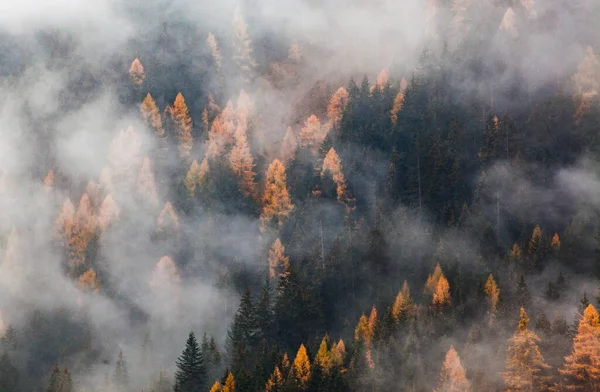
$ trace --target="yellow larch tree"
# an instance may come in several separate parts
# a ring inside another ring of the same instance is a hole
[[[398,118],[398,114],[402,109],[404,105],[405,99],[405,95],[404,91],[399,91],[394,100],[392,108],[390,112],[390,117],[392,121],[393,124],[396,124]]]
[[[256,197],[256,188],[254,167],[255,167],[253,158],[247,140],[246,129],[241,123],[236,132],[235,139],[235,144],[230,155],[230,161],[231,169],[238,179],[242,193],[247,197]]]
[[[559,371],[562,378],[558,390],[581,391],[596,391],[600,386],[600,317],[597,311],[593,305],[589,304],[584,311],[583,316],[579,322],[577,333],[573,340],[573,350],[571,354],[565,358],[563,366]]]
[[[447,353],[438,378],[437,386],[434,390],[434,392],[467,392],[471,391],[471,386],[469,381],[466,376],[466,372],[461,363],[460,358],[453,345],[451,345]]]
[[[163,256],[156,265],[149,283],[151,287],[159,288],[168,286],[173,287],[178,287],[181,281],[181,277],[177,268],[173,260],[168,256]]]
[[[378,322],[377,310],[375,305],[373,305],[370,313],[368,322],[369,332],[369,340],[372,341],[376,327],[376,326]]]
[[[211,50],[211,54],[218,73],[219,72],[221,71],[222,61],[221,52],[218,44],[215,37],[212,32],[209,32],[206,42]]]
[[[179,231],[179,220],[177,215],[170,201],[167,201],[159,215],[156,229],[157,233],[162,234],[168,234],[166,233],[177,234]]]
[[[282,142],[281,149],[281,157],[283,162],[288,162],[294,159],[296,150],[298,144],[297,139],[291,127],[288,127]]]
[[[55,177],[54,170],[50,169],[44,179],[43,184],[43,189],[48,192],[49,191],[53,188],[54,184]]]
[[[118,220],[120,216],[120,210],[117,204],[113,198],[112,194],[108,194],[103,201],[100,206],[97,221],[98,219],[98,226],[100,230],[104,230],[114,221]]]
[[[216,381],[212,386],[209,392],[222,392],[221,385],[219,381]]]
[[[334,344],[331,349],[331,355],[333,362],[336,366],[341,367],[344,363],[346,355],[346,352],[345,345],[342,339],[340,339],[337,344]]]
[[[222,392],[234,392],[236,391],[235,386],[235,382],[233,374],[232,374],[230,370],[227,375],[225,382],[222,389]]]
[[[135,86],[138,87],[142,85],[144,81],[145,77],[144,69],[139,59],[135,58],[132,63],[129,70],[129,75],[131,83]]]
[[[234,44],[234,60],[237,64],[242,72],[242,76],[245,82],[249,82],[253,71],[256,66],[256,63],[253,58],[253,50],[251,40],[248,34],[247,25],[242,14],[240,7],[238,5],[234,12],[233,22]]]
[[[319,142],[321,138],[321,124],[317,116],[312,115],[305,121],[304,125],[301,129],[299,135],[300,143],[302,147],[314,150],[318,147]]]
[[[193,160],[188,171],[186,175],[185,182],[186,189],[188,193],[188,197],[191,198],[195,197],[197,186],[198,188],[199,182],[200,166],[196,160]]]
[[[557,253],[561,250],[560,249],[561,244],[559,235],[556,233],[555,233],[552,238],[551,245],[552,250],[556,253]]]
[[[284,381],[280,370],[278,366],[275,366],[273,373],[272,373],[267,382],[265,386],[265,392],[281,392],[283,391],[283,387]]]
[[[308,388],[311,375],[311,365],[307,353],[305,346],[301,344],[293,363],[290,373],[289,377],[295,388],[300,391],[305,390]]]
[[[331,148],[324,159],[322,165],[321,178],[328,174],[331,176],[336,185],[336,192],[338,200],[347,205],[352,201],[348,191],[345,177],[343,173],[341,161],[337,153],[334,148]]]
[[[78,285],[81,290],[85,291],[94,292],[98,292],[100,288],[100,284],[97,277],[96,273],[94,269],[90,268],[79,277]]]
[[[262,200],[263,204],[263,209],[260,218],[262,230],[274,224],[279,227],[283,224],[284,220],[293,209],[294,205],[292,204],[286,182],[286,177],[285,168],[281,161],[275,159],[270,165],[267,171],[265,189]]]
[[[436,291],[439,279],[443,274],[443,272],[439,263],[437,263],[435,267],[433,272],[428,276],[425,286],[424,292],[432,294]]]
[[[385,89],[386,86],[388,86],[389,80],[389,69],[385,68],[381,70],[376,79],[376,82],[374,86],[372,86],[371,91],[372,92],[376,89],[381,92]]]
[[[484,288],[488,301],[490,305],[490,308],[488,312],[489,316],[489,325],[492,324],[496,317],[497,310],[497,306],[499,299],[499,295],[500,291],[492,274],[490,274]]]
[[[363,313],[359,319],[359,321],[355,329],[354,336],[355,341],[362,344],[366,347],[370,346],[371,339],[371,335],[369,323],[369,320],[365,314]]]
[[[149,157],[146,156],[143,160],[138,174],[137,181],[137,190],[139,197],[143,199],[148,205],[157,206],[159,202],[156,184],[154,174],[151,167],[151,163]]]
[[[178,148],[180,157],[185,158],[189,157],[193,146],[192,125],[192,119],[189,113],[188,107],[182,94],[178,92],[171,110],[172,121],[176,127],[176,131],[178,143]]]
[[[392,315],[396,323],[398,323],[412,313],[414,305],[410,296],[410,290],[407,281],[405,280],[402,287],[397,296],[392,307]]]
[[[349,95],[347,91],[344,87],[340,87],[334,93],[331,98],[328,105],[327,109],[327,113],[331,122],[333,127],[339,126],[343,113],[348,103]]]
[[[269,250],[269,276],[273,279],[279,279],[283,274],[285,270],[289,264],[289,258],[285,256],[285,248],[278,237],[274,242]]]
[[[323,375],[324,376],[328,376],[330,372],[333,365],[333,358],[332,351],[330,351],[328,347],[329,343],[329,339],[327,335],[322,339],[315,360],[315,364],[319,367]]]
[[[147,124],[148,124],[158,137],[164,137],[165,134],[162,121],[161,115],[155,101],[149,92],[143,101],[140,105],[140,111],[143,118]]]
[[[536,334],[528,330],[527,326],[530,320],[524,308],[520,308],[520,319],[517,330],[513,337],[508,340],[509,345],[506,352],[506,359],[505,372],[502,374],[506,385],[509,391],[531,391],[544,390],[542,388],[548,380],[541,373],[549,368],[539,350],[538,344],[540,340]]]
[[[447,306],[451,304],[450,287],[448,281],[442,273],[439,279],[437,285],[436,290],[433,294],[432,305],[437,308],[442,308]]]

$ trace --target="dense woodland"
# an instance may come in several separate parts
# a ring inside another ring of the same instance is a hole
[[[231,24],[216,32],[177,20],[164,19],[161,30],[138,35],[102,72],[87,70],[72,36],[58,32],[38,33],[49,68],[70,70],[55,113],[38,113],[24,105],[29,130],[23,134],[35,162],[0,169],[0,392],[388,391],[600,391],[600,292],[595,291],[600,273],[600,210],[598,169],[600,117],[600,46],[594,30],[600,7],[591,3],[584,7],[546,0],[492,1],[453,0],[428,3],[421,25],[425,39],[414,67],[400,58],[377,73],[344,73],[314,78],[319,56],[327,56],[317,46],[259,27],[251,6],[235,8]],[[89,156],[103,165],[75,169],[56,147],[62,118],[92,102],[104,85],[115,87],[109,147]],[[32,47],[5,40],[1,78],[18,93]],[[559,30],[563,20],[575,21],[584,33],[553,40],[554,53],[565,53],[563,63],[542,67],[549,59],[529,56],[546,35]],[[101,324],[117,324],[129,332],[121,337]]]

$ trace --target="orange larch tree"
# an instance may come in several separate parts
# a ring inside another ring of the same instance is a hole
[[[261,223],[261,227],[263,230],[274,224],[279,227],[283,224],[284,220],[293,209],[294,205],[292,204],[286,182],[286,177],[285,168],[281,161],[275,159],[270,165],[267,171],[266,178],[265,192],[262,199],[263,203],[263,210],[260,217]]]
[[[438,378],[437,388],[433,392],[467,392],[471,391],[471,384],[467,378],[465,370],[461,363],[460,358],[454,347],[451,345],[447,353]]]
[[[172,120],[176,128],[176,132],[180,157],[185,158],[189,157],[193,146],[192,125],[192,119],[189,113],[188,107],[182,94],[178,93],[176,97],[172,108],[170,112]]]

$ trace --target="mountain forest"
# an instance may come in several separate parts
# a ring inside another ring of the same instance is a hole
[[[600,54],[600,2],[549,0],[445,0],[375,1],[249,0],[221,5],[173,0],[94,0],[85,6],[52,0],[67,13],[28,9],[27,2],[11,5],[0,23],[0,392],[57,392],[512,391],[600,391]]]

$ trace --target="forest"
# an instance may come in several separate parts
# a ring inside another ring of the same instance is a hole
[[[52,0],[38,8],[28,0],[9,6],[0,21],[0,392],[65,392],[510,391],[600,391],[600,383],[600,87],[600,3],[590,0],[574,3],[558,0],[437,0],[379,1],[243,0],[216,4],[183,0],[91,0],[88,5]],[[66,13],[53,11],[52,5],[71,10]]]

